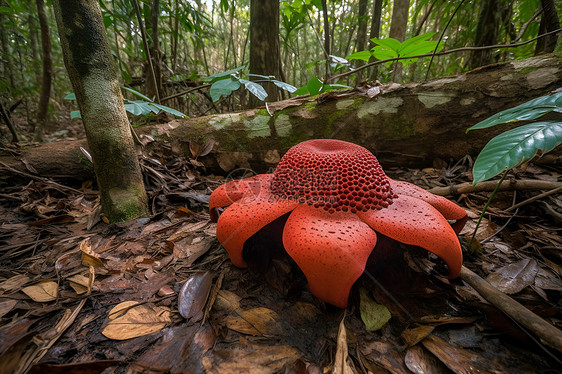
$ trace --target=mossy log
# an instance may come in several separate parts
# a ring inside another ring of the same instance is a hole
[[[164,124],[143,127],[137,130],[140,136],[151,135],[155,140],[147,145],[148,149],[170,149],[173,154],[190,156],[189,144],[203,144],[211,139],[216,142],[209,154],[198,158],[209,170],[227,172],[236,168],[250,168],[260,172],[273,168],[287,149],[299,142],[313,138],[333,138],[354,142],[371,150],[379,159],[383,167],[394,166],[422,167],[431,165],[435,159],[455,160],[467,155],[475,156],[491,138],[508,129],[514,125],[499,125],[490,129],[465,132],[469,127],[497,112],[520,104],[533,98],[545,95],[562,86],[562,55],[545,55],[537,57],[484,67],[462,75],[420,83],[381,85],[379,94],[373,96],[365,89],[323,94],[315,97],[291,99],[269,104],[267,108],[174,121]],[[68,152],[73,152],[74,156],[51,158],[52,154],[43,146],[23,152],[22,159],[43,175],[67,175],[71,173],[80,179],[84,174],[75,170],[78,165],[69,165],[65,162],[80,162],[81,158],[77,146],[68,144]],[[35,164],[36,160],[42,160],[42,164]],[[553,152],[561,153],[559,147]]]

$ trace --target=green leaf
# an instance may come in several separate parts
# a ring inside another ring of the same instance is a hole
[[[276,80],[271,81],[277,86],[284,90],[285,90],[291,93],[295,93],[296,90],[297,92],[297,88],[287,83],[280,81]]]
[[[181,118],[185,118],[187,116],[184,114],[174,109],[160,104],[154,103],[150,103],[149,105],[153,106],[163,111],[171,114]]]
[[[360,52],[356,52],[347,56],[346,55],[346,59],[350,60],[359,59],[357,60],[369,61],[372,55],[370,51],[358,51]]]
[[[365,325],[366,331],[376,331],[380,329],[389,321],[391,317],[391,313],[389,311],[384,305],[376,303],[374,300],[369,297],[368,292],[364,288],[360,288],[360,310],[361,318]]]
[[[405,49],[411,45],[420,43],[428,40],[436,34],[436,32],[429,32],[424,34],[423,34],[413,37],[402,42],[398,51],[398,52],[402,52]]]
[[[322,83],[317,77],[312,77],[307,84],[308,92],[309,92],[311,96],[313,96],[319,93],[323,85],[323,81]]]
[[[124,106],[127,111],[134,115],[146,115],[152,112],[156,114],[159,112],[157,108],[153,107],[148,103],[144,101],[128,101]]]
[[[268,95],[268,94],[264,88],[259,84],[254,82],[243,79],[240,79],[240,83],[244,84],[246,89],[247,89],[255,96],[260,100],[264,102]]]
[[[379,38],[372,38],[371,41],[378,45],[394,51],[398,53],[399,47],[400,49],[401,44],[399,41],[393,38],[377,39]]]
[[[71,111],[70,114],[71,119],[82,118],[81,115],[80,111],[78,110],[74,111]]]
[[[481,152],[474,163],[473,172],[474,184],[488,179],[497,175],[506,169],[509,169],[523,162],[532,158],[538,150],[548,152],[557,146],[562,143],[562,122],[555,122],[546,121],[527,124],[505,132],[490,140]]]
[[[207,82],[214,83],[220,80],[224,79],[232,74],[237,72],[241,70],[246,66],[244,65],[243,65],[227,71],[214,74],[210,76],[201,78],[202,81]]]
[[[321,88],[320,93],[322,93],[330,90],[341,89],[348,89],[352,88],[352,87],[340,84],[330,84],[326,85],[323,85],[322,90]]]
[[[379,46],[372,48],[372,55],[377,59],[382,60],[394,58],[397,58],[398,56],[397,52],[380,46]]]
[[[153,102],[153,100],[152,100],[146,96],[135,90],[124,86],[122,86],[122,90],[123,89],[130,92],[136,96],[141,98],[149,102]]]
[[[296,95],[304,95],[309,94],[309,91],[307,86],[304,86],[299,88],[294,92],[292,92]]]
[[[213,101],[213,102],[217,102],[222,96],[227,96],[240,87],[240,82],[237,80],[233,80],[229,78],[225,79],[219,80],[213,83],[210,89],[210,95]]]
[[[426,41],[419,43],[413,44],[401,50],[399,53],[401,57],[406,57],[420,55],[432,52],[434,51],[437,45],[437,41]],[[442,49],[442,44],[441,47]]]
[[[76,96],[74,92],[71,92],[67,94],[64,98],[66,100],[74,100],[74,101],[76,100]]]
[[[530,120],[538,118],[545,114],[554,110],[558,112],[562,111],[562,92],[550,95],[539,97],[515,107],[498,113],[486,119],[467,129],[467,133],[469,130],[488,128],[498,124],[526,120]]]

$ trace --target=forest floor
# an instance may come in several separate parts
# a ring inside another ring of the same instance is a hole
[[[226,180],[183,158],[167,159],[157,153],[141,158],[153,217],[116,224],[106,224],[101,217],[94,183],[48,179],[37,175],[32,180],[0,172],[0,372],[66,373],[137,372],[164,373],[448,373],[559,373],[561,355],[500,312],[460,279],[448,280],[434,270],[436,258],[405,249],[399,273],[369,273],[360,278],[354,287],[347,311],[324,304],[309,293],[304,276],[288,257],[274,260],[270,268],[258,273],[234,267],[215,236],[215,224],[210,221],[207,206],[210,193]],[[512,210],[511,206],[543,191],[509,191],[497,193],[475,237],[484,242],[480,248],[465,249],[465,266],[557,327],[562,326],[562,244],[561,231],[562,194],[557,193]],[[428,188],[470,182],[471,160],[467,158],[453,165],[435,159],[434,168],[385,170],[389,176]],[[471,219],[459,237],[465,248],[490,192],[482,191],[448,197],[466,209]],[[528,165],[515,171],[514,179],[560,181],[561,167]],[[361,315],[381,316],[375,301],[389,310],[392,318],[377,331],[367,331]]]

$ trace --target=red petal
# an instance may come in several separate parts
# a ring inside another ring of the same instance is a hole
[[[272,195],[262,193],[258,196],[247,196],[234,203],[225,210],[219,217],[216,232],[217,238],[229,254],[233,264],[239,267],[246,267],[247,265],[242,256],[243,246],[246,240],[256,233],[264,226],[297,207],[298,203],[289,202],[285,200],[280,200]]]
[[[392,204],[385,208],[378,210],[370,210],[366,212],[356,212],[359,217],[376,231],[393,239],[406,244],[419,246],[435,254],[445,261],[449,269],[449,278],[454,278],[460,273],[462,262],[462,249],[454,231],[445,218],[438,210],[423,200],[403,195],[394,199]]]
[[[256,196],[262,191],[268,189],[273,174],[261,174],[239,180],[232,180],[220,186],[214,190],[209,199],[209,210],[212,222],[217,222],[218,217],[218,213],[215,208],[228,206],[249,194]]]
[[[466,211],[454,203],[441,196],[435,195],[427,191],[422,188],[408,182],[398,181],[390,179],[391,189],[398,195],[405,195],[419,199],[420,199],[430,204],[435,208],[448,220],[454,220],[457,221],[451,225],[457,234],[461,231],[468,219]]]
[[[343,308],[347,307],[350,288],[363,272],[368,258],[376,243],[376,233],[354,214],[347,212],[336,212],[331,214],[322,208],[317,208],[307,205],[301,205],[291,213],[285,225],[283,236],[283,243],[287,252],[296,262],[307,278],[311,292],[320,299],[336,306]]]

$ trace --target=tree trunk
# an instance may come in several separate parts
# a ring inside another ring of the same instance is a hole
[[[359,0],[358,15],[358,22],[359,24],[357,33],[356,46],[356,52],[362,51],[366,49],[367,40],[366,39],[367,35],[366,34],[368,17],[367,10],[368,0]],[[356,74],[356,84],[358,85],[363,79],[363,69]],[[358,60],[358,67],[365,64],[362,60]]]
[[[383,166],[428,167],[437,159],[446,161],[457,160],[467,155],[476,156],[491,138],[514,126],[500,125],[484,130],[465,132],[467,128],[500,111],[513,107],[536,97],[545,95],[562,85],[562,56],[548,55],[489,67],[455,77],[439,79],[425,83],[413,83],[401,86],[391,85],[381,86],[383,93],[372,98],[361,92],[352,91],[345,94],[296,99],[270,104],[270,111],[275,113],[272,118],[264,109],[181,120],[137,129],[142,133],[150,135],[158,140],[148,145],[148,151],[155,149],[158,153],[170,148],[173,152],[170,156],[177,157],[189,154],[189,142],[202,144],[211,138],[218,142],[210,154],[199,159],[207,166],[209,172],[226,172],[238,168],[252,168],[259,173],[274,168],[284,152],[296,143],[313,138],[334,138],[353,142],[368,148],[376,155]],[[0,157],[0,161],[25,170],[25,165],[30,165],[43,175],[56,176],[70,176],[73,172],[82,179],[86,172],[79,172],[77,160],[81,160],[78,141],[61,145],[52,144],[23,151],[23,161]],[[552,154],[559,155],[562,151],[559,146]]]
[[[371,20],[370,35],[368,39],[379,38],[380,34],[381,23],[382,11],[383,0],[375,0],[373,9],[372,22]],[[369,68],[369,76],[371,80],[376,81],[378,74],[378,66],[374,65],[376,66]],[[370,62],[374,62],[374,57],[371,57]]]
[[[162,89],[161,67],[162,65],[161,55],[159,43],[159,30],[158,26],[159,22],[159,0],[153,0],[152,5],[147,9],[150,9],[148,16],[146,19],[147,31],[150,30],[151,43],[150,44],[150,56],[152,63],[154,77],[152,76],[152,72],[148,65],[145,69],[146,75],[146,95],[151,98],[155,98],[155,101],[159,103],[163,94]]]
[[[278,78],[280,77],[280,53],[279,30],[279,0],[250,0],[250,73],[268,76],[272,75]],[[268,93],[267,102],[277,101],[279,97],[279,91],[276,86],[270,83],[265,83],[264,87]],[[252,95],[250,95],[250,107],[255,107],[263,103]]]
[[[406,31],[407,27],[409,10],[409,6],[410,0],[396,0],[393,4],[393,9],[389,37],[396,39],[401,42],[405,40]],[[394,64],[393,81],[399,83],[402,81],[402,63],[397,61]]]
[[[324,28],[324,49],[326,61],[325,70],[325,78],[328,78],[330,75],[330,56],[331,52],[330,33],[330,28],[328,12],[327,4],[327,0],[321,0],[322,5],[322,9]]]
[[[54,0],[53,4],[62,47],[64,60],[79,106],[84,124],[90,152],[93,158],[95,172],[99,188],[102,209],[108,219],[113,222],[126,220],[148,215],[147,198],[127,116],[124,107],[117,72],[114,66],[98,0]]]
[[[501,22],[501,17],[499,0],[485,0],[480,3],[480,11],[475,35],[474,46],[478,47],[496,44],[499,30],[499,26]],[[494,51],[493,49],[488,49],[486,50],[478,50],[472,51],[469,63],[470,68],[474,69],[478,67],[494,63],[493,57]]]
[[[541,4],[543,10],[538,33],[539,35],[556,30],[560,28],[560,22],[555,5],[554,0],[541,0]],[[549,53],[553,52],[557,44],[558,38],[558,34],[553,34],[537,40],[535,55],[543,53]]]
[[[52,75],[52,68],[53,66],[51,48],[51,37],[48,25],[45,2],[42,0],[36,0],[36,4],[41,32],[42,60],[42,79],[37,118],[37,123],[34,130],[34,141],[42,141],[43,135],[48,123],[48,108],[50,96]]]

